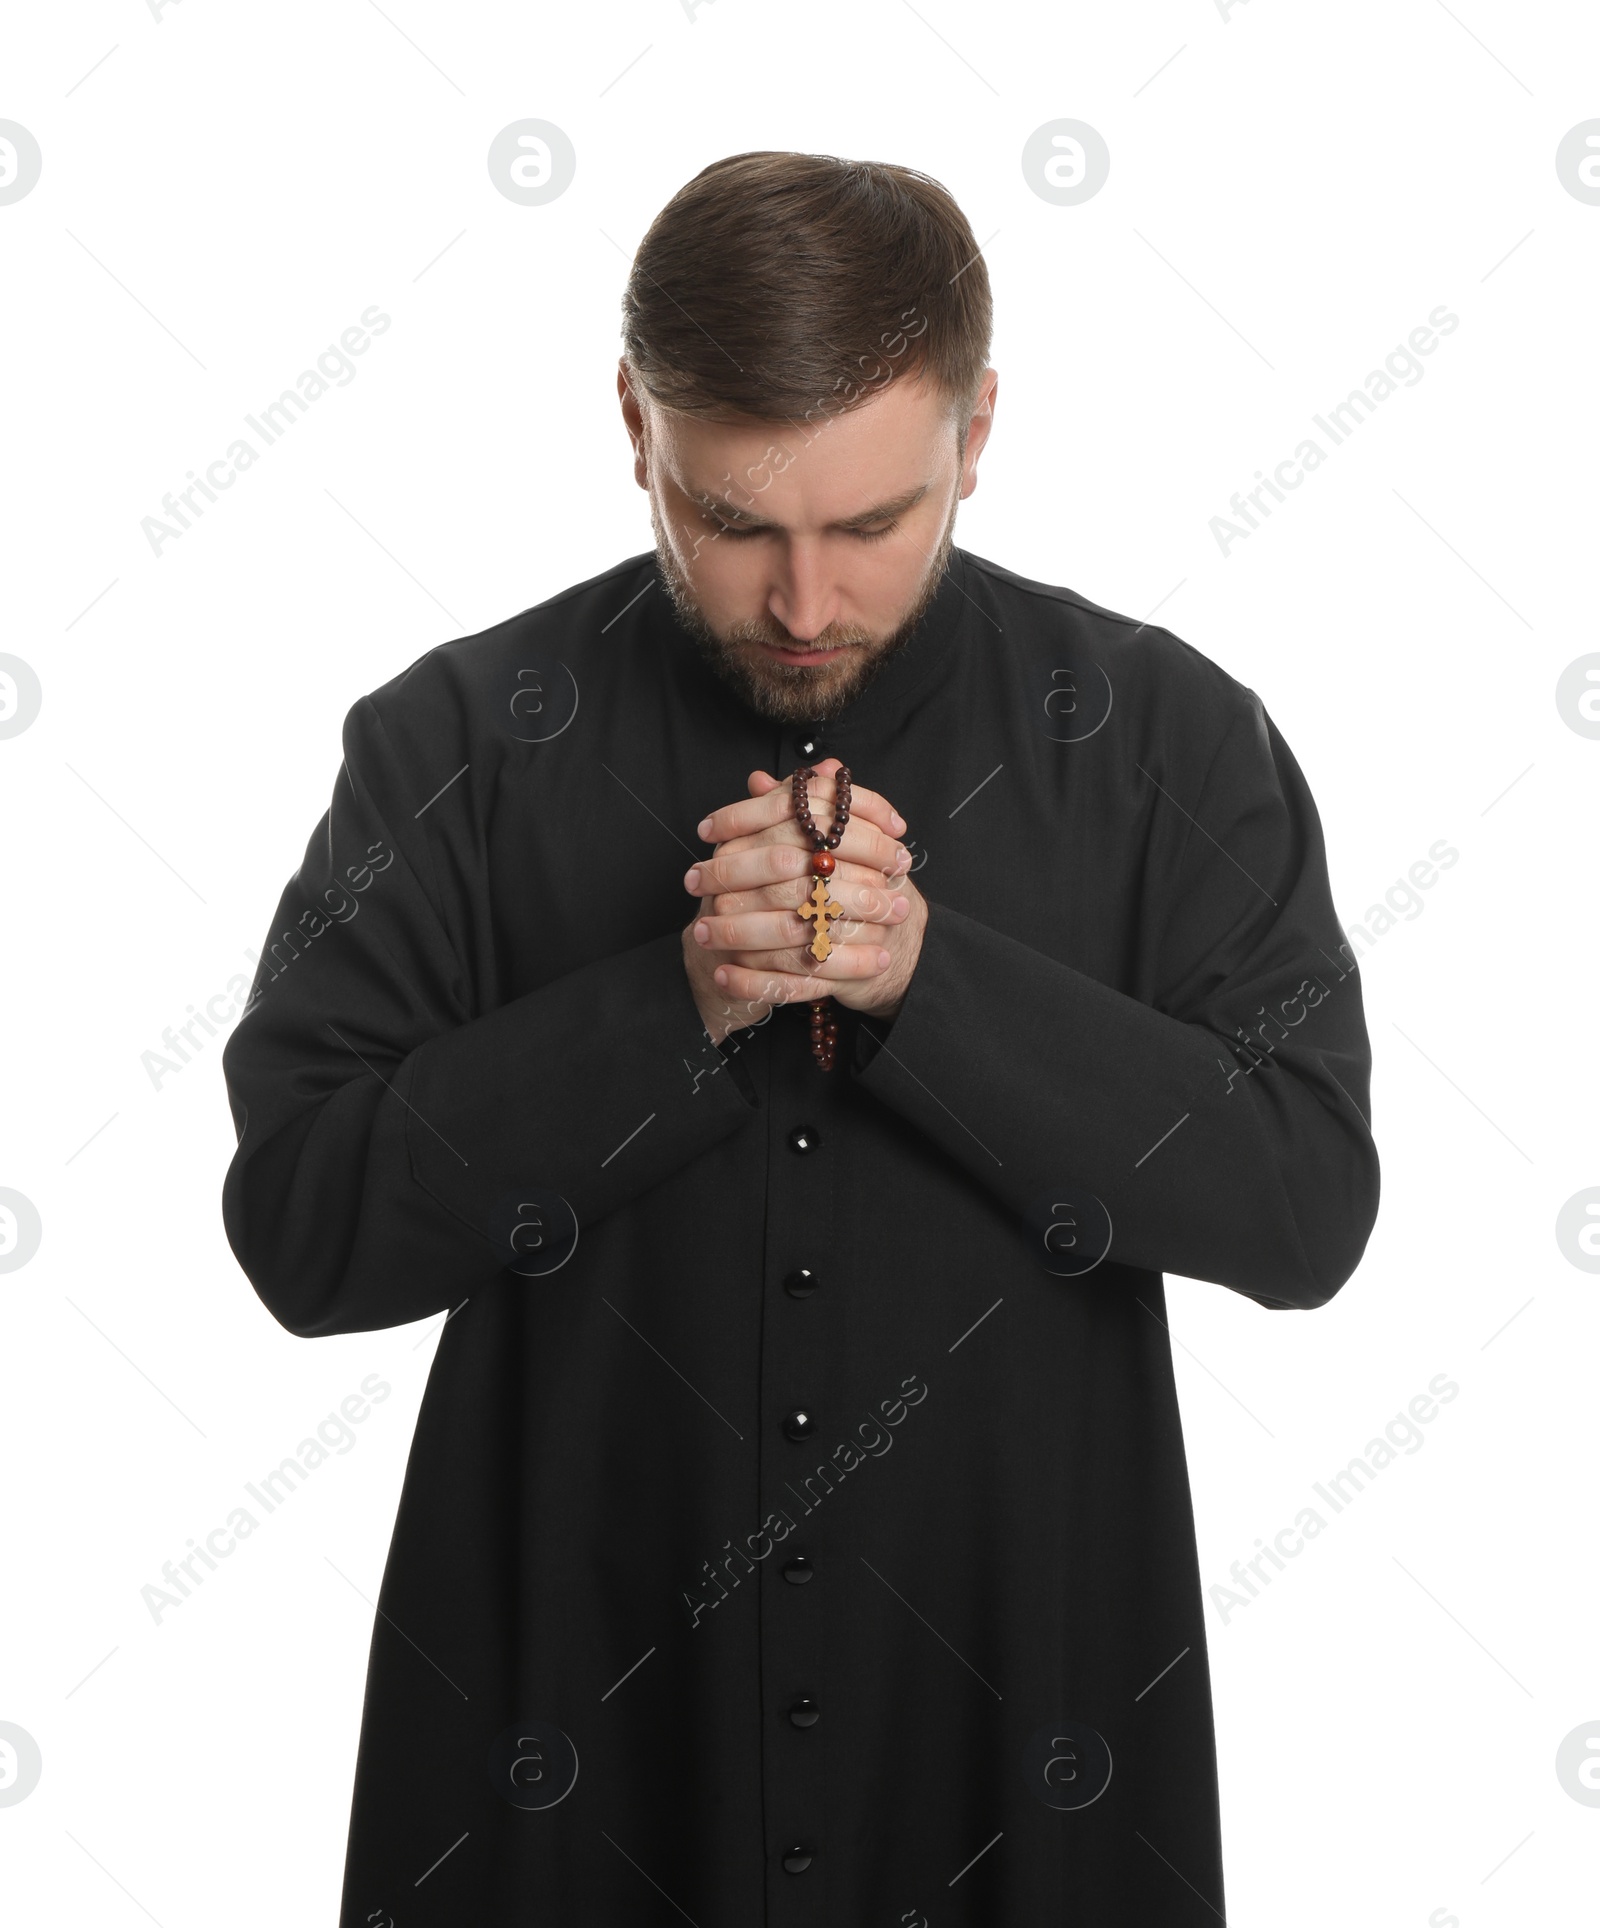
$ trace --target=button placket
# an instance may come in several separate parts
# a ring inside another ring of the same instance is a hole
[[[830,1255],[832,1174],[843,1149],[843,1104],[834,1073],[822,1074],[806,1047],[802,1008],[780,1011],[770,1028],[768,1183],[761,1358],[760,1490],[767,1528],[779,1527],[758,1593],[763,1717],[761,1722],[770,1928],[820,1928],[827,1920],[827,1724],[819,1715],[827,1693],[830,1587],[810,1584],[828,1564],[827,1515],[818,1509],[816,1474],[832,1452],[837,1369],[833,1356],[839,1262]]]

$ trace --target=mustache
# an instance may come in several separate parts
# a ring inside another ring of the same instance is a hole
[[[869,644],[873,640],[863,627],[853,624],[831,623],[809,641],[798,640],[770,615],[763,618],[750,618],[735,624],[725,633],[728,642],[760,642],[783,648],[822,651]]]

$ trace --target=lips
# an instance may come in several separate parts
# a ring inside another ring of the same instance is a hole
[[[823,650],[792,649],[763,642],[762,647],[778,660],[796,664],[812,664],[825,662],[849,646],[839,645]]]

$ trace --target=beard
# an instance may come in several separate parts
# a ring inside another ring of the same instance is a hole
[[[957,496],[930,564],[891,634],[878,639],[858,624],[831,623],[805,646],[839,651],[825,664],[793,664],[776,660],[751,645],[768,643],[781,647],[798,647],[797,640],[769,613],[733,624],[720,633],[711,625],[670,548],[652,492],[650,510],[660,571],[680,624],[695,642],[707,667],[756,713],[782,723],[826,722],[859,697],[909,641],[938,592],[952,552]]]

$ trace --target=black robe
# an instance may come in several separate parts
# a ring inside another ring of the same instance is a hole
[[[343,1896],[342,1928],[513,1922],[577,1928],[957,1928],[1208,1928],[1225,1912],[1214,1740],[1196,1548],[1161,1272],[1216,1282],[1274,1310],[1322,1306],[1355,1269],[1378,1206],[1361,986],[1331,905],[1319,819],[1300,769],[1255,694],[1176,638],[958,550],[917,635],[840,717],[814,730],[762,720],[705,667],[645,554],[476,636],[436,647],[348,711],[334,797],[279,905],[248,1009],[223,1053],[238,1142],[222,1201],[231,1248],[271,1314],[304,1337],[448,1317],[420,1411],[373,1632]],[[905,815],[929,916],[918,969],[893,1024],[842,1014],[838,1065],[813,1063],[801,1005],[712,1047],[688,987],[679,947],[702,816],[747,794],[746,775],[836,755]]]

